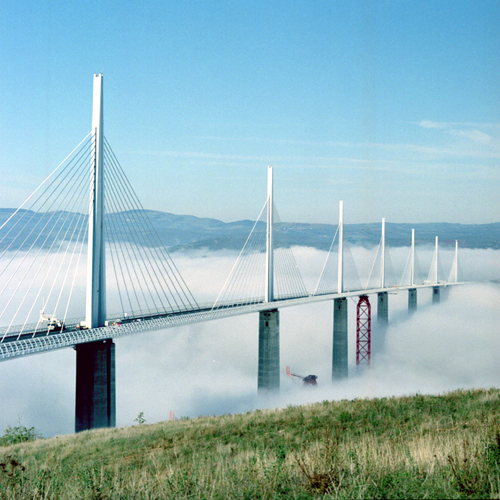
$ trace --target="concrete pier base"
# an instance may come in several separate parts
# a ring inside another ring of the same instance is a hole
[[[263,311],[259,313],[259,345],[258,368],[258,392],[271,390],[279,392],[280,384],[279,325],[279,311],[275,309],[268,311]]]
[[[340,298],[338,299],[334,299],[334,312],[333,335],[332,373],[332,381],[348,378],[348,304],[346,298]]]
[[[115,427],[116,423],[115,361],[115,345],[112,340],[107,340],[76,345],[76,397],[75,432],[104,427]]]
[[[433,286],[432,298],[432,302],[435,303],[440,303],[440,287],[438,286],[434,287]]]
[[[417,290],[414,288],[408,290],[408,312],[411,313],[415,312],[417,309]]]

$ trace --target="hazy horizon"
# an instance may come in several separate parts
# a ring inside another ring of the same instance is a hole
[[[227,220],[214,218],[204,214],[182,213],[172,212],[156,209],[145,209],[145,212],[156,212],[183,217],[194,217],[200,219],[210,219],[226,223],[227,224],[245,221],[255,222],[258,214],[256,213],[254,218],[236,219]],[[413,224],[417,225],[436,224],[453,224],[470,226],[481,225],[489,225],[500,224],[500,217],[499,220],[485,223],[469,222],[452,222],[441,220],[437,220],[421,222],[416,222],[405,220],[396,221],[392,220],[386,220],[386,224]],[[279,223],[283,224],[287,223],[319,225],[338,225],[338,219],[333,216],[331,222],[310,222],[306,220],[284,220]],[[379,221],[352,222],[346,221],[344,225],[362,225],[367,224],[372,225],[382,223]],[[14,212],[18,210],[27,210],[19,207],[0,207],[0,211],[10,211]],[[82,215],[87,216],[86,213],[77,212]],[[126,212],[130,210],[124,210],[120,212]],[[112,213],[120,213],[118,212],[109,212]]]

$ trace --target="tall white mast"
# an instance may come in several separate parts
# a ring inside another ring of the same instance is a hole
[[[415,271],[415,231],[416,230],[412,229],[411,251],[411,255],[410,272],[411,276],[410,277],[410,283],[412,287],[414,285]]]
[[[106,318],[105,295],[105,262],[103,223],[104,207],[103,156],[103,74],[94,74],[93,97],[91,175],[88,238],[86,312],[86,324],[88,328],[93,328],[103,326]]]
[[[340,200],[339,205],[339,244],[338,267],[338,293],[343,293],[343,233],[343,200]]]
[[[455,249],[454,268],[454,279],[455,283],[458,283],[458,240],[455,240]]]
[[[273,166],[268,166],[268,182],[267,205],[267,225],[266,248],[266,279],[265,302],[272,302],[274,299],[274,282],[273,259]]]
[[[434,281],[437,285],[438,281],[438,236],[436,236],[435,239],[435,262],[434,277]]]
[[[381,288],[385,288],[385,218],[382,218],[382,227],[381,248]]]

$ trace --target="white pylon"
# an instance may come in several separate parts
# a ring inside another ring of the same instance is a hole
[[[265,302],[270,302],[274,301],[274,280],[273,257],[273,166],[268,166],[268,182],[267,205],[267,224],[266,247],[266,277],[265,298]]]
[[[458,283],[458,240],[455,240],[455,276],[454,274],[455,283]]]
[[[337,289],[338,293],[344,293],[343,276],[343,200],[340,200],[339,205],[339,239],[338,262],[338,285]]]
[[[435,239],[435,259],[434,278],[434,283],[437,284],[438,282],[438,236],[436,236]]]
[[[104,207],[103,152],[103,74],[94,74],[93,97],[91,175],[88,238],[86,309],[86,327],[93,328],[104,326],[106,320],[105,259],[103,225]]]
[[[415,273],[415,231],[416,230],[412,229],[411,248],[411,252],[410,273],[410,283],[412,287],[414,285]]]
[[[382,226],[381,247],[381,271],[380,269],[381,275],[381,289],[385,288],[385,218],[382,218]]]

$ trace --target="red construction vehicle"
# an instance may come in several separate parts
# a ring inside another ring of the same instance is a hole
[[[306,387],[310,387],[317,386],[317,381],[316,381],[318,377],[315,375],[309,375],[305,377],[295,374],[291,373],[290,368],[288,365],[286,368],[286,373],[291,379],[291,380],[295,382],[295,381],[292,377],[298,378],[302,380],[303,382],[303,386]]]

